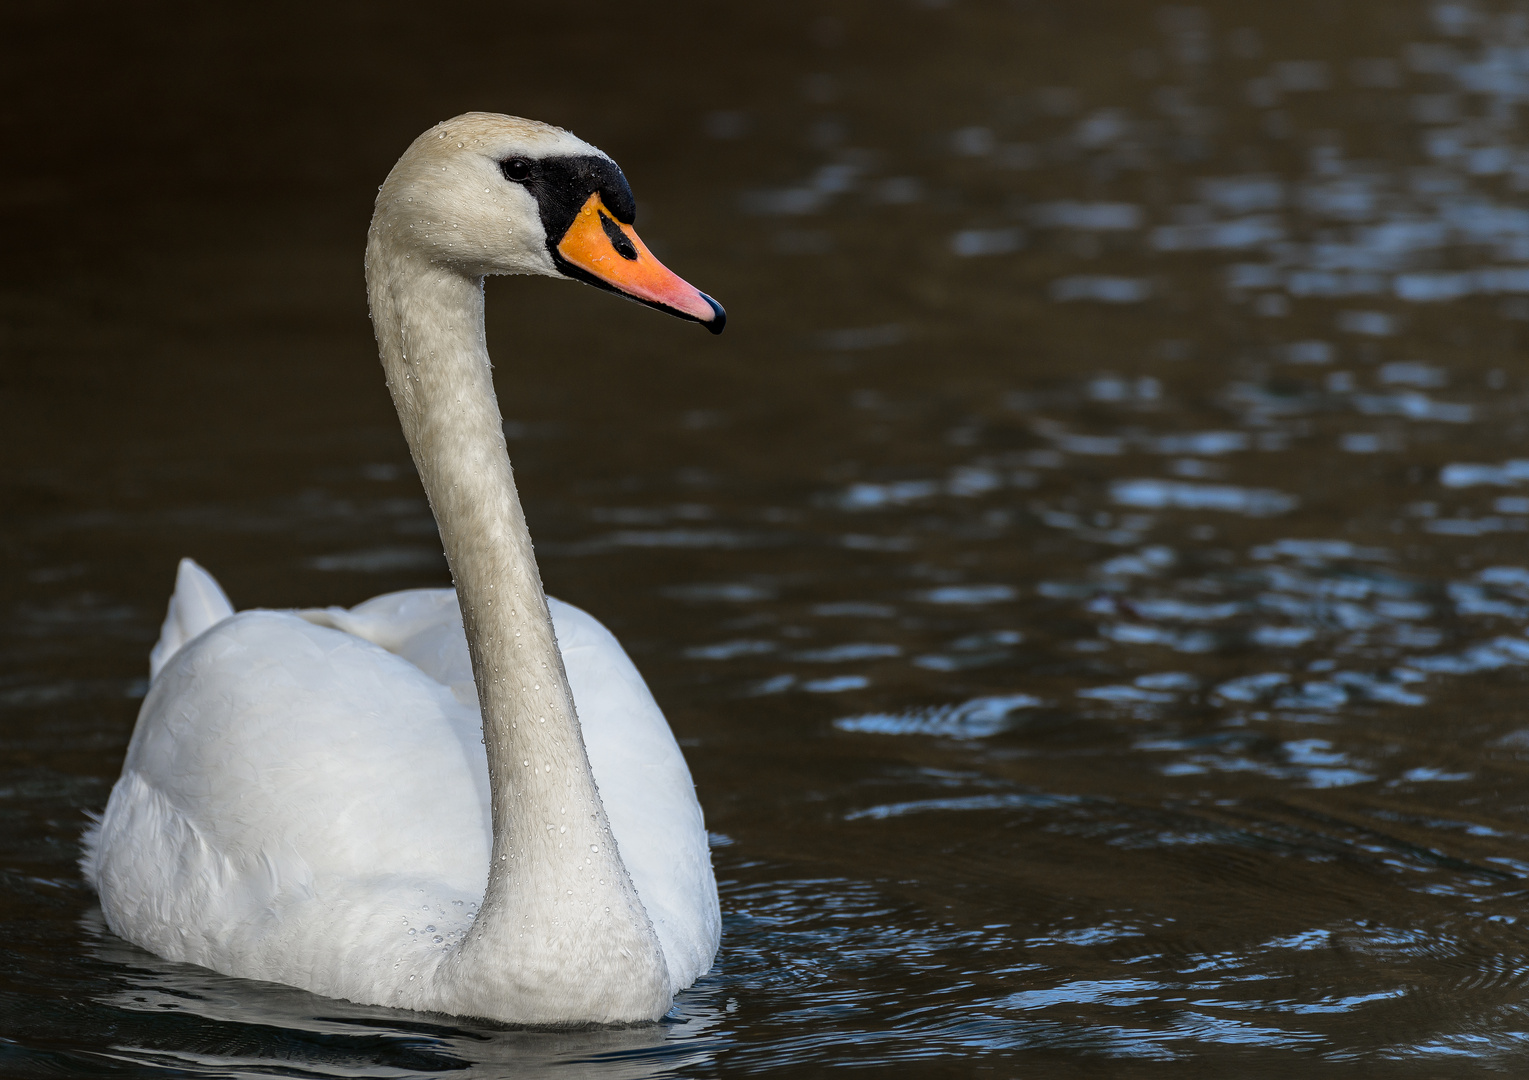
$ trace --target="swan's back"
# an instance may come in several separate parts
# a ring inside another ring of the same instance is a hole
[[[421,985],[470,925],[485,887],[491,838],[487,765],[460,614],[451,590],[421,590],[380,597],[349,611],[247,612],[223,618],[166,657],[144,703],[122,773],[100,825],[88,839],[84,865],[114,931],[161,956],[358,1000],[409,1006],[409,984]],[[719,915],[702,819],[683,757],[648,689],[610,632],[578,608],[550,601],[594,772],[619,850],[662,944],[674,990],[688,985],[708,968],[719,938]]]

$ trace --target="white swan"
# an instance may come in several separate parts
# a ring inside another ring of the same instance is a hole
[[[350,610],[234,612],[215,580],[184,560],[122,773],[99,824],[87,832],[82,865],[113,932],[159,955],[238,976],[276,981],[354,1001],[536,1024],[654,1021],[670,1008],[674,993],[708,971],[719,942],[720,916],[702,816],[684,759],[646,685],[615,639],[589,614],[545,597],[506,451],[484,338],[483,275],[525,272],[579,279],[721,331],[723,309],[660,265],[630,228],[636,208],[621,170],[603,153],[557,127],[474,112],[439,124],[412,143],[379,190],[365,262],[372,316],[389,387],[444,543],[456,588],[387,594]]]

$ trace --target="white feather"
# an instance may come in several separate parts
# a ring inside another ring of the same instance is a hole
[[[175,588],[170,601],[159,639],[150,654],[150,676],[154,679],[171,657],[185,644],[225,618],[235,614],[232,605],[216,580],[190,558],[183,558],[179,563]]]

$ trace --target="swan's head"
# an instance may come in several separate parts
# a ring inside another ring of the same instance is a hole
[[[533,121],[491,113],[468,113],[440,123],[417,138],[394,167],[379,192],[372,230],[435,264],[447,264],[472,274],[536,274],[578,280],[721,332],[726,318],[721,306],[660,264],[633,230],[636,205],[622,170],[607,155],[562,129]]]

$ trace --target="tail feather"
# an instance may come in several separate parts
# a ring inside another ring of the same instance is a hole
[[[188,557],[179,562],[175,589],[170,601],[159,640],[150,653],[151,681],[182,646],[217,623],[234,614],[233,606],[213,576]]]

